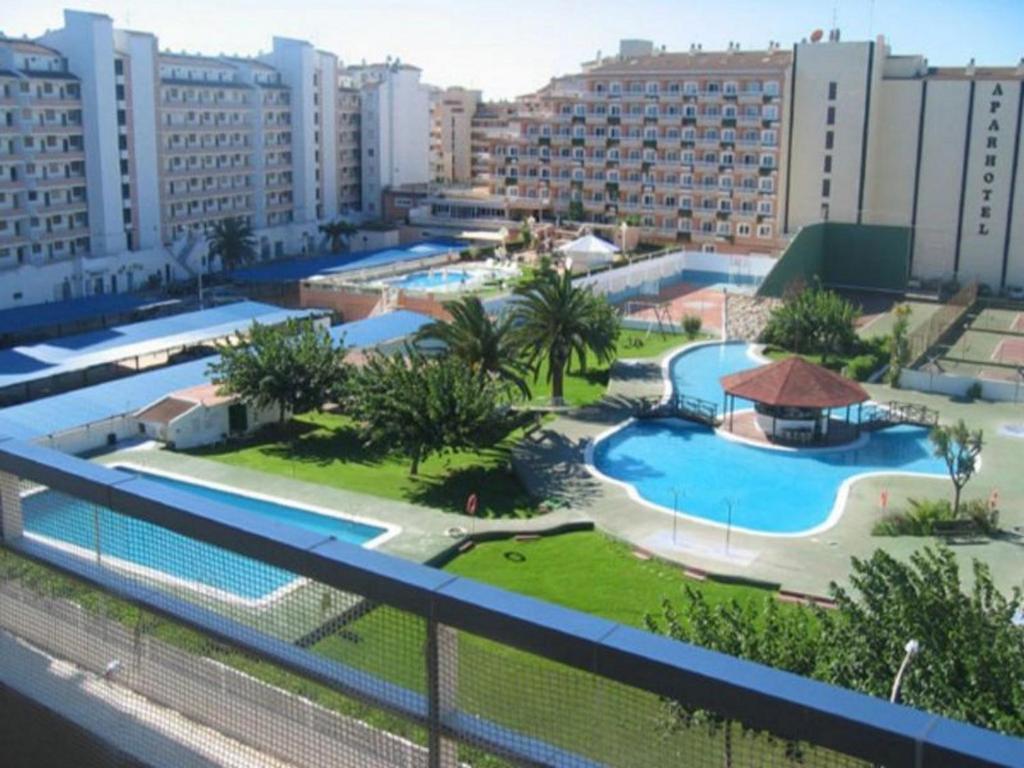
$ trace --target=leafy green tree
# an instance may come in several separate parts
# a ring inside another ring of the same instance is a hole
[[[886,382],[893,387],[898,387],[902,371],[909,361],[910,352],[909,345],[909,327],[911,312],[910,306],[906,303],[897,305],[893,310],[895,319],[890,342],[890,361],[888,370],[886,374]]]
[[[823,364],[832,356],[838,355],[853,349],[858,341],[854,326],[859,313],[852,304],[836,293],[816,286],[803,290],[787,299],[782,305],[773,310],[763,335],[766,342],[796,353],[820,353]]]
[[[359,228],[349,222],[340,219],[320,225],[319,231],[329,238],[331,251],[336,253],[342,250],[343,246],[348,247],[352,235],[356,234]]]
[[[487,313],[480,299],[473,295],[458,300],[445,302],[443,306],[451,316],[450,321],[438,321],[424,327],[417,335],[418,341],[433,340],[442,342],[449,353],[480,376],[493,378],[514,388],[524,397],[529,398],[531,393],[526,379],[527,367],[522,361],[520,351],[515,338],[512,317],[508,315],[498,319],[492,319]]]
[[[347,371],[343,360],[344,352],[336,348],[328,332],[303,319],[290,319],[283,324],[271,326],[254,323],[246,337],[219,347],[220,357],[207,368],[222,394],[234,394],[261,407],[278,407],[280,424],[285,421],[288,413],[299,413],[321,407]]]
[[[724,604],[710,604],[702,593],[685,585],[682,609],[678,609],[668,600],[663,600],[661,617],[645,616],[645,622],[649,630],[713,650],[807,676],[814,671],[820,642],[818,634],[818,610],[796,611],[781,606],[776,600],[752,601],[742,604],[734,600]],[[720,733],[723,739],[724,766],[731,766],[736,724],[714,712],[691,708],[676,700],[666,700],[664,728],[669,732],[690,727],[703,727],[713,734]],[[795,745],[788,745],[787,753],[794,758],[799,756]]]
[[[406,354],[374,355],[352,376],[346,405],[353,416],[362,426],[365,443],[369,446],[400,452],[411,460],[410,475],[417,475],[420,463],[429,456],[449,451],[493,445],[501,436],[504,419],[495,406],[499,399],[498,384],[480,376],[453,356],[430,358],[410,349]]]
[[[849,591],[833,583],[830,593],[835,602],[835,610],[781,606],[772,597],[760,602],[709,605],[700,594],[688,588],[679,607],[666,600],[660,617],[647,617],[648,628],[684,641],[887,699],[910,639],[918,640],[921,650],[902,680],[901,700],[911,706],[1015,735],[1024,735],[1024,632],[1011,621],[1024,602],[1020,587],[1005,596],[996,587],[986,564],[974,560],[971,586],[962,583],[955,555],[946,547],[920,549],[904,562],[879,549],[868,560],[852,559]],[[718,714],[691,710],[677,700],[665,702],[669,728],[703,723],[715,728],[724,727]]]
[[[517,290],[518,298],[512,314],[520,344],[532,368],[537,372],[541,360],[546,358],[553,402],[560,405],[564,399],[564,376],[574,356],[581,372],[586,370],[588,353],[592,353],[600,362],[610,362],[614,359],[621,321],[606,298],[594,295],[590,288],[583,288],[573,283],[570,273],[560,275],[554,274]]]
[[[567,215],[569,220],[578,222],[585,220],[585,210],[582,201],[578,200],[573,200],[569,203]]]
[[[933,446],[933,454],[944,461],[954,489],[953,516],[958,516],[960,508],[960,500],[962,489],[973,476],[977,468],[978,459],[983,447],[983,435],[981,430],[970,431],[962,419],[953,425],[937,425],[931,431],[929,436]]]
[[[972,586],[962,583],[956,557],[947,547],[922,549],[903,562],[878,549],[869,560],[853,559],[850,581],[856,596],[833,584],[832,593],[838,609],[823,614],[822,654],[814,676],[877,696],[888,697],[908,639],[918,640],[921,650],[902,681],[901,700],[908,705],[1008,733],[1024,735],[1024,633],[1010,621],[1023,602],[1019,587],[1005,597],[994,585],[988,566],[974,560]]]
[[[239,217],[233,217],[220,220],[215,222],[207,236],[209,256],[220,258],[223,269],[228,271],[249,263],[254,259],[256,252],[256,241],[251,228],[246,219]]]

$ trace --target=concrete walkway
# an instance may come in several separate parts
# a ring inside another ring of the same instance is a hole
[[[530,491],[538,496],[562,498],[593,520],[599,529],[666,559],[719,574],[779,585],[785,589],[817,595],[827,595],[830,581],[848,585],[850,557],[867,558],[880,547],[901,558],[936,540],[928,538],[871,536],[872,526],[882,515],[878,502],[882,489],[889,490],[891,510],[905,505],[906,498],[947,497],[951,486],[944,480],[895,476],[867,478],[854,482],[843,514],[835,526],[812,536],[780,538],[732,531],[727,551],[725,530],[635,502],[622,487],[595,478],[585,469],[584,454],[589,441],[630,417],[639,398],[662,396],[665,388],[661,364],[679,352],[677,348],[657,360],[621,361],[613,368],[608,395],[600,404],[562,415],[515,450],[516,467]],[[982,470],[967,488],[966,496],[987,497],[993,488],[1000,490],[1001,527],[1007,532],[1000,538],[949,542],[964,566],[963,573],[970,582],[970,559],[978,558],[989,564],[998,585],[1006,590],[1024,578],[1024,440],[998,435],[1001,423],[1024,423],[1024,407],[1012,404],[954,403],[947,398],[871,385],[868,389],[877,401],[901,400],[924,404],[939,410],[944,421],[963,417],[970,425],[985,429],[986,444]]]

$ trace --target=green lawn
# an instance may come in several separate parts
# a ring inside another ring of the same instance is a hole
[[[465,711],[598,760],[615,756],[614,762],[638,767],[662,764],[673,755],[704,755],[722,763],[722,740],[703,729],[682,729],[669,734],[661,726],[666,709],[658,698],[473,635],[458,634],[458,702]],[[712,603],[735,598],[742,602],[772,598],[769,590],[687,579],[680,569],[658,561],[636,559],[629,547],[593,531],[541,538],[527,543],[508,540],[481,544],[448,564],[444,570],[636,627],[643,627],[645,614],[659,614],[663,598],[678,598],[686,584],[699,591]],[[312,646],[315,653],[362,668],[415,691],[425,691],[422,655],[419,651],[425,641],[424,626],[390,609],[379,609]],[[782,746],[750,737],[737,747],[742,765],[766,755],[781,758]],[[525,698],[505,694],[508,684],[527,694]],[[529,691],[544,690],[542,698],[529,698]],[[624,754],[622,744],[631,745]]]
[[[567,373],[564,384],[564,398],[567,405],[579,407],[595,403],[606,393],[611,365],[601,363],[592,355],[588,355],[586,372],[578,370],[574,360]],[[680,334],[664,334],[624,328],[620,334],[616,349],[616,358],[653,358],[688,342],[710,338],[705,334],[699,334],[693,338]],[[548,379],[548,366],[546,361],[542,361],[536,380],[530,382],[534,404],[547,404],[550,398],[551,388]]]
[[[633,555],[630,547],[596,532],[581,532],[548,537],[526,542],[511,540],[480,544],[450,563],[445,570],[507,589],[636,627],[643,627],[645,613],[658,614],[664,598],[676,599],[680,596],[685,584],[701,591],[711,603],[734,599],[743,602],[763,599],[771,594],[768,590],[709,581],[699,582],[684,576],[679,568],[657,560],[642,560]]]
[[[409,476],[409,462],[405,457],[368,450],[362,443],[356,425],[344,415],[310,413],[294,418],[284,439],[277,433],[269,433],[241,445],[231,444],[198,449],[190,453],[204,458],[268,473],[283,475],[308,482],[414,503],[452,512],[462,512],[468,495],[476,493],[479,499],[478,515],[484,517],[528,517],[535,513],[535,505],[510,467],[510,449],[521,436],[521,430],[514,431],[493,448],[477,452],[462,452],[433,456],[421,463],[418,476]]]

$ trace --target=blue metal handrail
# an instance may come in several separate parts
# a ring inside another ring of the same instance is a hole
[[[783,738],[805,741],[862,759],[891,766],[1024,766],[1024,741],[605,620],[374,551],[273,522],[247,512],[190,495],[33,444],[0,437],[0,470],[187,536],[423,617],[431,628],[441,623],[626,685],[685,702],[688,707],[708,709]],[[282,666],[420,722],[431,715],[413,693],[381,681],[360,685],[367,673],[351,670],[219,616],[23,538],[5,544],[221,639],[254,652]],[[516,740],[478,723],[473,733],[461,731],[458,715],[436,716],[446,735],[488,740],[493,750],[534,763],[545,747],[525,735]],[[517,747],[532,753],[515,754]]]

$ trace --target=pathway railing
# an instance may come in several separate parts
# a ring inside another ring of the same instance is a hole
[[[167,715],[141,720],[141,703],[118,692],[130,689],[213,730],[184,728],[185,746],[196,753],[237,762],[210,734],[227,734],[238,744],[298,765],[468,765],[662,766],[780,765],[993,766],[1022,765],[1023,741],[758,665],[505,591],[204,499],[41,447],[0,439],[0,627],[79,667],[78,674],[57,675],[49,662],[32,667],[0,654],[0,674],[33,675],[39,695],[61,684],[70,692],[63,700],[85,719],[115,709],[106,737],[159,764],[154,742],[167,746],[178,720]],[[702,724],[678,718],[680,707],[714,714]],[[158,732],[142,739],[135,729],[148,723]],[[92,687],[82,674],[102,676],[107,683]]]

